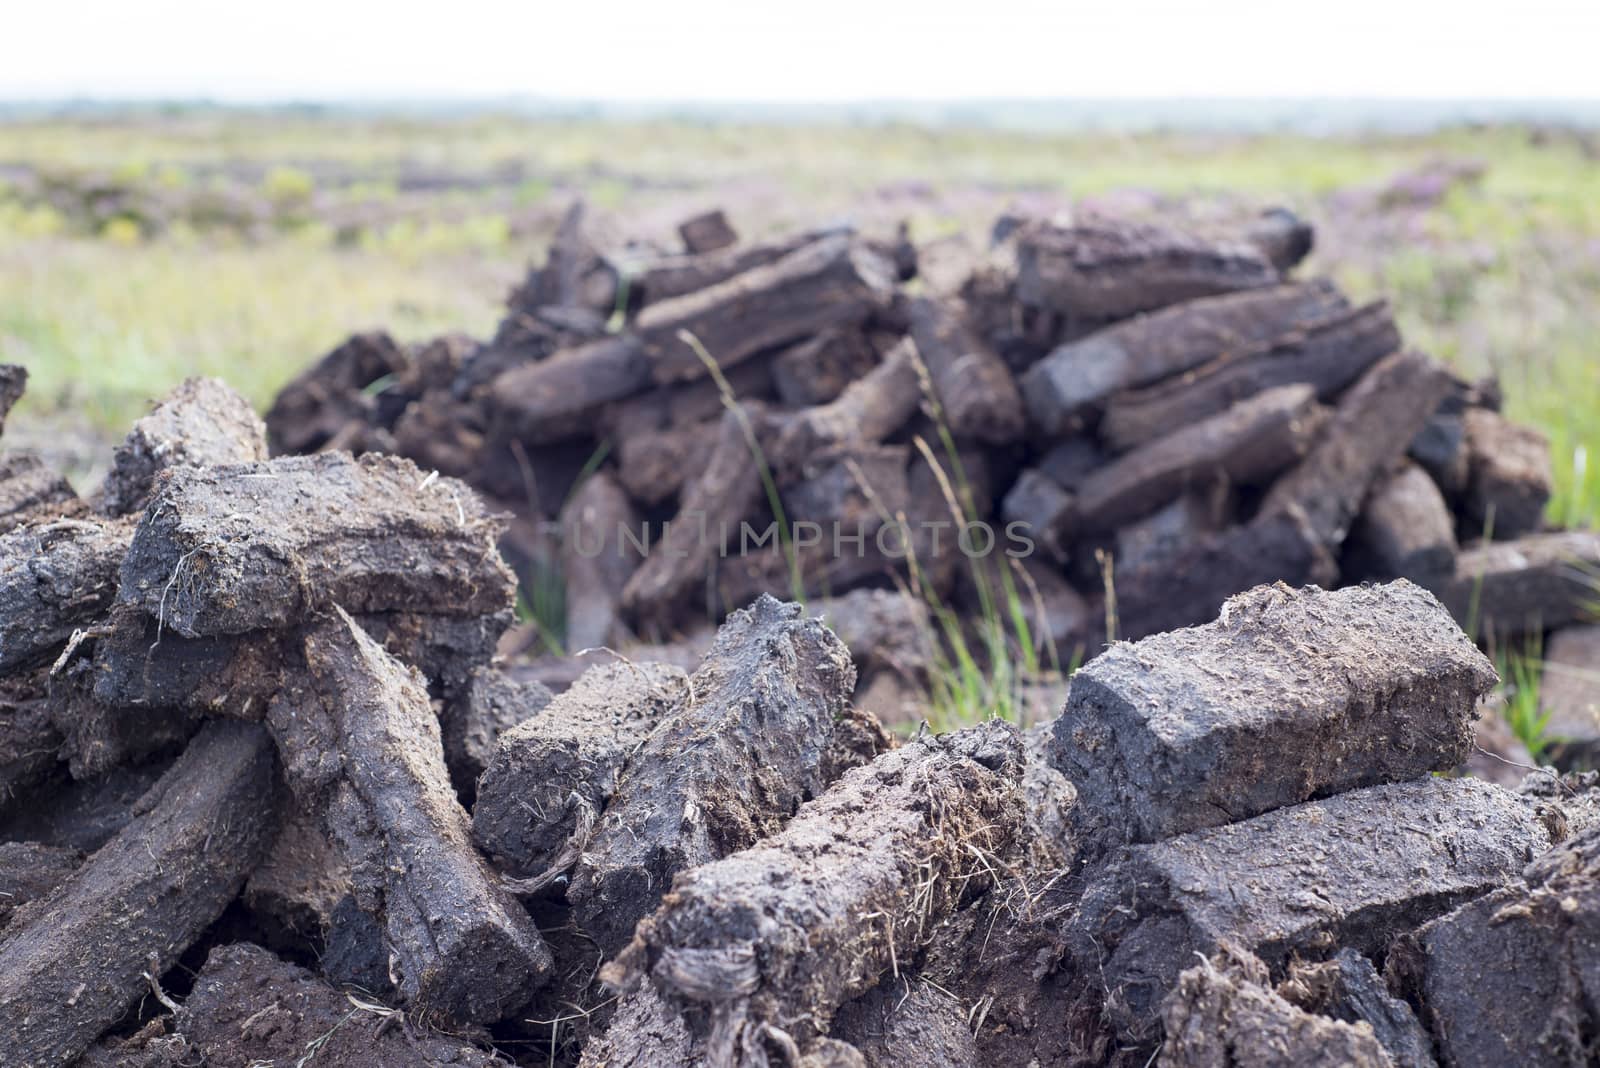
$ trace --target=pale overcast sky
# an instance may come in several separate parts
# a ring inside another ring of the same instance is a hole
[[[698,0],[491,3],[481,0],[421,4],[404,0],[7,0],[0,14],[0,99],[82,96],[203,96],[235,100],[543,96],[574,98],[811,101],[1044,97],[1215,97],[1600,98],[1600,0],[1540,0],[1487,4],[1464,0],[1208,0],[1106,0],[1102,3],[1032,0],[805,0],[779,4]]]

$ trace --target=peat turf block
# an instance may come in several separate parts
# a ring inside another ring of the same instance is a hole
[[[1217,622],[1115,646],[1077,672],[1055,731],[1054,763],[1078,788],[1087,831],[1108,840],[1147,842],[1244,818],[1340,790],[1409,778],[1458,765],[1471,748],[1475,702],[1497,682],[1494,670],[1430,593],[1404,580],[1389,585],[1333,591],[1263,586],[1227,601]]]
[[[665,383],[700,378],[709,373],[694,345],[681,336],[686,330],[721,368],[731,367],[765,349],[803,339],[826,328],[861,323],[889,300],[893,283],[893,266],[862,244],[845,235],[832,235],[803,247],[777,261],[750,270],[696,292],[646,306],[634,323],[656,382]]]
[[[1074,226],[1028,225],[1019,236],[1016,298],[1025,305],[1050,309],[1080,320],[1114,319],[1196,298],[1271,285],[1280,280],[1277,270],[1258,249],[1237,241],[1216,241],[1163,227],[1107,220],[1098,220]]]
[[[405,459],[328,453],[259,463],[172,471],[159,486],[122,565],[119,601],[137,605],[185,638],[281,627],[303,623],[314,611],[336,604],[353,613],[409,611],[456,615],[490,615],[512,606],[515,580],[494,548],[502,524],[486,513],[472,491],[455,480],[430,476]]]
[[[216,378],[189,378],[169,394],[150,413],[137,421],[115,453],[112,468],[101,491],[101,507],[109,515],[124,515],[143,509],[158,474],[170,468],[261,461],[268,458],[266,428],[246,399]]]
[[[1547,849],[1550,837],[1533,801],[1480,780],[1430,778],[1361,790],[1116,853],[1091,881],[1068,934],[1074,956],[1085,973],[1100,977],[1110,1019],[1125,1035],[1143,1034],[1162,999],[1198,953],[1209,956],[1226,945],[1253,953],[1279,974],[1294,955],[1316,959],[1345,946],[1379,956],[1395,937],[1515,878],[1529,857]]]
[[[473,836],[476,843],[510,873],[525,877],[536,876],[552,865],[580,827],[591,828],[612,795],[627,760],[659,722],[689,694],[688,677],[681,669],[665,664],[612,663],[593,666],[542,711],[503,734],[479,783],[473,814]]]
[[[1066,342],[1028,370],[1020,382],[1033,424],[1047,434],[1058,435],[1071,430],[1074,420],[1112,395],[1183,374],[1224,354],[1249,349],[1322,318],[1348,309],[1347,301],[1331,284],[1320,281],[1302,285],[1273,286],[1192,301],[1121,322],[1081,339]]]
[[[458,791],[467,800],[476,795],[476,782],[495,755],[501,737],[520,724],[542,712],[553,699],[553,693],[536,679],[516,680],[493,666],[480,666],[473,670],[464,691],[440,710],[439,721],[446,762]]]
[[[32,904],[11,926],[0,949],[0,1020],[5,1021],[2,1062],[8,1065],[70,1064],[150,989],[144,973],[160,975],[205,931],[235,896],[269,844],[277,819],[272,746],[259,726],[213,722],[139,804],[140,815],[54,891]]]
[[[0,674],[54,657],[57,646],[104,611],[115,595],[116,571],[133,535],[131,520],[119,521],[62,519],[31,525],[0,537]]]
[[[212,950],[178,1016],[178,1029],[194,1052],[215,1068],[247,1068],[251,1065],[303,1063],[328,1068],[351,1068],[381,1065],[385,1068],[431,1068],[438,1065],[481,1068],[505,1063],[461,1040],[395,1025],[396,1011],[357,996],[350,998],[318,978],[256,946],[237,943]]]
[[[1389,1068],[1394,1063],[1371,1031],[1299,1008],[1269,987],[1258,961],[1240,966],[1224,959],[1220,966],[1209,960],[1185,972],[1162,1011],[1166,1037],[1159,1061],[1164,1068],[1212,1068],[1219,1065],[1282,1066],[1297,1065],[1340,1065],[1346,1068]]]
[[[1423,1017],[1438,1038],[1443,1063],[1464,1068],[1522,1064],[1581,1064],[1593,1061],[1596,999],[1600,996],[1600,952],[1594,935],[1600,919],[1600,831],[1590,829],[1538,858],[1526,868],[1526,883],[1483,897],[1432,923],[1401,943],[1391,957],[1390,970],[1423,1006]]]
[[[350,867],[357,902],[383,924],[393,978],[402,997],[430,1017],[470,1023],[495,1021],[523,1005],[553,969],[550,954],[530,917],[503,888],[470,843],[468,818],[450,785],[436,718],[419,676],[387,654],[344,613],[336,610],[334,618],[307,633],[304,651],[315,694],[305,698],[289,688],[273,700],[268,719],[285,760],[290,783],[302,805],[323,813],[326,831]]]
[[[12,532],[24,524],[40,520],[81,514],[86,508],[65,478],[51,468],[35,453],[10,450],[0,456],[0,534]]]
[[[846,710],[856,678],[846,647],[818,621],[804,618],[800,608],[763,595],[749,608],[732,613],[719,631],[715,644],[690,681],[688,699],[661,722],[634,753],[591,842],[581,858],[568,894],[584,927],[608,953],[614,953],[631,939],[637,921],[653,910],[678,873],[748,847],[780,827],[805,798],[822,793],[823,764],[834,724]]]
[[[1370,959],[1355,950],[1346,948],[1327,961],[1298,963],[1291,967],[1289,976],[1276,991],[1297,1007],[1336,1020],[1369,1025],[1396,1068],[1434,1068],[1433,1042],[1409,1004],[1395,996]]]
[[[1382,358],[1399,349],[1401,338],[1385,305],[1378,303],[1351,310],[1336,311],[1252,348],[1225,352],[1206,364],[1177,376],[1111,397],[1098,430],[1101,441],[1114,451],[1122,451],[1169,434],[1171,429],[1218,415],[1243,398],[1294,383],[1311,387],[1320,400],[1331,400]]]
[[[834,1011],[910,960],[930,941],[939,923],[988,886],[992,870],[983,859],[1007,855],[1023,826],[1021,797],[1022,747],[1016,729],[999,720],[949,735],[922,737],[844,776],[825,795],[803,808],[783,830],[758,845],[681,875],[658,911],[639,925],[633,943],[601,976],[609,982],[632,987],[647,976],[670,1005],[684,1012],[699,1034],[708,1008],[714,1025],[719,1012],[784,1026],[800,1041],[825,1033]],[[713,1027],[711,1061],[716,1063],[719,1028]]]

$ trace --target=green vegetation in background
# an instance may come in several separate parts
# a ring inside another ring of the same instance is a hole
[[[309,248],[291,241],[249,247],[160,243],[129,246],[116,241],[27,239],[0,242],[0,359],[27,365],[31,384],[18,412],[24,417],[66,409],[117,436],[155,399],[188,374],[222,376],[261,407],[290,376],[353,330],[385,327],[408,341],[450,331],[490,332],[499,315],[495,295],[504,283],[457,255],[414,263],[375,253]]]

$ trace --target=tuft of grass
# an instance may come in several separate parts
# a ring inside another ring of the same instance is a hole
[[[1522,649],[1505,651],[1497,657],[1505,700],[1505,716],[1513,733],[1524,745],[1532,756],[1535,764],[1542,764],[1548,749],[1557,740],[1546,735],[1550,713],[1541,709],[1541,686],[1544,668],[1541,634],[1535,633],[1528,637]]]
[[[992,571],[983,559],[969,558],[967,562],[978,601],[977,619],[965,620],[939,598],[931,583],[920,581],[919,564],[914,554],[909,558],[914,588],[920,588],[939,631],[930,644],[935,652],[928,722],[940,730],[997,717],[1020,723],[1023,717],[1019,700],[1022,683],[1041,674],[1038,646],[1031,631],[1021,590],[1027,572],[1002,555]],[[915,436],[913,443],[932,471],[956,528],[982,520],[952,433],[929,374],[919,357],[916,363],[923,400],[954,478],[954,482],[923,436]],[[1060,670],[1059,655],[1052,641],[1045,642],[1052,668]]]

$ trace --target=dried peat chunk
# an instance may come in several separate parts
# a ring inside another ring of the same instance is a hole
[[[1172,432],[1116,459],[1085,479],[1079,487],[1067,530],[1075,534],[1106,532],[1153,512],[1189,490],[1214,485],[1260,485],[1310,452],[1327,417],[1309,385],[1288,385],[1253,396],[1212,417],[1190,424],[1176,424]]]
[[[0,681],[0,812],[15,810],[26,811],[32,807],[34,791],[51,776],[57,764],[56,752],[61,743],[61,734],[55,727],[43,681],[15,680]]]
[[[395,659],[421,672],[427,683],[430,695],[450,701],[464,692],[474,672],[492,661],[499,641],[511,627],[515,618],[513,608],[507,606],[493,614],[477,615],[432,615],[403,612],[362,613],[354,616],[357,625]]]
[[[852,233],[847,227],[827,230],[800,232],[768,242],[735,245],[712,251],[660,256],[641,263],[634,262],[611,265],[615,276],[624,280],[629,306],[640,307],[695,293],[718,285],[746,272],[771,264],[828,236]]]
[[[307,633],[305,655],[316,697],[303,703],[281,694],[268,715],[301,804],[323,811],[329,834],[350,865],[357,898],[365,910],[382,917],[396,986],[406,1001],[434,1017],[465,1022],[493,1022],[520,1007],[552,970],[550,953],[524,909],[504,891],[470,842],[468,818],[450,785],[436,718],[418,676],[388,655],[339,608],[333,618]]]
[[[886,668],[912,679],[924,678],[932,666],[935,654],[932,622],[926,602],[907,592],[863,588],[837,597],[810,602],[806,610],[821,619],[847,647],[860,673]]]
[[[475,406],[435,393],[410,404],[397,416],[393,426],[394,445],[391,451],[412,460],[425,470],[437,470],[443,475],[459,478],[472,478],[484,461],[485,445],[484,436]]]
[[[653,986],[645,984],[618,997],[616,1011],[605,1033],[590,1040],[584,1044],[580,1068],[695,1068],[705,1064],[703,1050],[681,1014],[666,1003]]]
[[[714,419],[705,422],[655,429],[637,430],[622,437],[618,450],[618,480],[634,500],[647,507],[659,505],[676,497],[707,465],[718,440],[719,421]],[[615,531],[607,532],[607,549],[618,540]],[[592,541],[596,534],[587,534]]]
[[[45,896],[68,879],[83,862],[83,855],[74,849],[35,842],[0,842],[0,933],[18,911],[30,902]]]
[[[264,419],[273,455],[310,453],[321,448],[352,423],[370,423],[377,407],[374,398],[367,395],[366,388],[385,376],[402,374],[407,364],[403,349],[385,332],[355,334],[296,377],[279,392]]]
[[[1261,507],[1267,513],[1295,508],[1303,512],[1326,547],[1333,551],[1343,544],[1374,481],[1402,457],[1449,387],[1449,376],[1442,366],[1418,352],[1397,352],[1372,367],[1343,395],[1316,446],[1302,462],[1276,483]]]
[[[259,721],[289,664],[299,661],[299,635],[293,631],[258,631],[184,638],[135,607],[118,606],[99,630],[93,646],[94,698],[105,707],[148,706],[184,709]],[[393,656],[424,673],[434,694],[454,702],[464,691],[473,672],[493,658],[497,641],[510,625],[510,611],[490,616],[458,617],[386,613],[356,616],[358,624]]]
[[[93,853],[120,832],[135,816],[136,804],[170,766],[173,761],[159,761],[134,767],[120,767],[96,778],[76,781],[58,780],[28,797],[28,805],[13,805],[0,827],[0,840],[34,842],[76,850],[85,854]]]
[[[1596,997],[1600,995],[1600,960],[1593,934],[1600,911],[1600,831],[1590,829],[1538,858],[1526,870],[1527,886],[1513,886],[1473,901],[1422,928],[1395,948],[1388,962],[1389,975],[1421,1003],[1423,1018],[1436,1037],[1442,1064],[1464,1068],[1490,1068],[1518,1064],[1586,1064],[1593,1058]]]
[[[586,229],[587,204],[580,198],[569,207],[551,240],[543,267],[531,272],[523,284],[508,299],[508,321],[519,313],[531,313],[544,308],[584,308],[599,311],[609,310],[614,302],[614,283]]]
[[[25,392],[28,376],[27,370],[24,366],[15,364],[0,364],[0,433],[3,433],[5,419],[12,408]]]
[[[687,426],[717,421],[727,409],[723,390],[715,380],[708,377],[643,391],[609,406],[601,413],[594,432],[620,440],[645,431]],[[733,395],[744,400],[770,401],[775,396],[771,361],[759,358],[725,370],[724,377]]]
[[[56,754],[76,780],[96,776],[119,765],[137,763],[166,751],[178,751],[200,726],[198,717],[183,709],[157,705],[114,706],[98,700],[93,693],[96,674],[90,661],[78,658],[50,678],[49,711],[62,739]]]
[[[628,541],[629,533],[640,531],[640,518],[623,490],[609,473],[599,470],[590,475],[572,494],[561,513],[562,537],[561,566],[566,582],[566,646],[572,651],[621,644],[627,633],[621,619],[621,596],[627,582],[640,563],[643,554]]]
[[[1397,1068],[1435,1068],[1432,1039],[1422,1027],[1410,1005],[1393,995],[1370,959],[1352,949],[1343,949],[1328,962],[1291,964],[1289,978],[1278,986],[1277,993],[1300,1009],[1347,1023],[1368,1025]]]
[[[112,469],[100,491],[100,510],[115,517],[143,510],[158,474],[172,467],[247,463],[267,460],[266,427],[245,399],[217,378],[189,378],[138,421],[114,453]]]
[[[1510,540],[1539,530],[1552,492],[1552,476],[1549,439],[1537,430],[1510,422],[1492,410],[1470,407],[1463,415],[1469,467],[1465,500],[1465,520],[1472,529],[1499,540]]]
[[[897,747],[898,739],[887,731],[876,715],[867,709],[852,704],[847,706],[833,725],[828,742],[819,761],[819,770],[823,782],[830,785],[852,769],[870,763],[880,755]]]
[[[582,847],[614,791],[627,760],[663,717],[680,705],[689,694],[688,675],[681,669],[664,664],[623,662],[592,667],[542,711],[502,735],[480,779],[472,824],[473,840],[505,870],[522,878],[544,875],[564,859],[566,868],[577,858],[563,854]]]
[[[916,348],[928,372],[932,389],[952,433],[996,445],[1007,444],[1022,437],[1026,420],[1021,396],[1007,364],[967,325],[965,307],[958,301],[915,298],[909,304],[910,327]]]
[[[518,680],[493,667],[483,666],[474,669],[462,693],[446,704],[440,714],[441,737],[447,766],[458,791],[470,798],[475,792],[477,781],[494,757],[501,739],[515,727],[540,714],[555,699],[548,687],[534,679]]]
[[[1543,671],[1538,690],[1541,710],[1550,717],[1544,726],[1544,736],[1554,742],[1558,751],[1565,756],[1586,758],[1580,766],[1594,766],[1592,758],[1600,747],[1600,625],[1566,627],[1549,636],[1545,643]]]
[[[51,658],[62,643],[105,611],[116,596],[118,571],[134,537],[133,520],[59,520],[25,527],[0,537],[0,674]]]
[[[892,265],[851,236],[840,234],[822,238],[771,263],[756,267],[699,291],[648,305],[637,316],[634,329],[644,346],[655,381],[662,384],[707,376],[708,371],[694,347],[679,336],[683,330],[693,335],[717,365],[727,369],[761,351],[832,328],[860,324],[889,301],[894,278]]]
[[[780,403],[789,408],[800,409],[829,403],[838,398],[849,385],[871,371],[879,362],[879,352],[861,329],[829,330],[786,349],[772,359],[772,371],[774,386]]]
[[[1272,285],[1280,281],[1278,271],[1260,250],[1243,242],[1214,241],[1171,229],[1125,222],[1098,221],[1071,226],[1040,224],[1028,225],[1018,233],[1016,298],[1024,304],[1056,311],[1077,320],[1110,320],[1193,299]]]
[[[719,1042],[736,1040],[739,1029],[777,1023],[801,1043],[827,1033],[835,1010],[867,991],[926,946],[940,922],[990,887],[992,870],[980,859],[1007,855],[1023,832],[1022,743],[1015,728],[1001,720],[948,735],[923,736],[847,774],[775,834],[744,850],[680,874],[658,911],[639,924],[634,940],[601,977],[615,986],[629,986],[647,976],[670,1005],[684,1012],[699,1035],[710,1031],[711,1061],[718,1064]]]
[[[1321,281],[1300,285],[1277,286],[1191,301],[1122,322],[1058,347],[1022,376],[1020,383],[1033,427],[1044,434],[1057,435],[1068,432],[1077,420],[1111,396],[1177,376],[1225,355],[1248,351],[1311,323],[1347,310],[1348,303],[1330,283]]]
[[[320,826],[320,814],[305,812],[291,804],[265,857],[247,879],[239,901],[249,911],[256,935],[264,944],[322,955],[336,907],[350,893],[350,872]]]
[[[1071,811],[1077,802],[1078,794],[1076,787],[1054,767],[1050,760],[1053,724],[1046,722],[1029,727],[1023,734],[1026,761],[1023,782],[1029,823],[1035,834],[1041,838],[1046,849],[1053,848],[1069,857],[1077,850],[1071,823]]]
[[[449,409],[454,398],[450,395],[454,384],[463,369],[482,347],[480,343],[464,333],[447,333],[407,346],[408,364],[395,379],[376,392],[379,405],[379,422],[390,427],[411,404],[426,397],[430,407]]]
[[[1065,438],[1054,445],[1038,459],[1038,470],[1062,489],[1070,493],[1076,492],[1083,482],[1109,460],[1092,437],[1080,437]]]
[[[939,926],[919,965],[923,979],[957,996],[964,1007],[971,1007],[970,1025],[975,1032],[981,1057],[977,1065],[1064,1065],[1086,1048],[1109,1039],[1095,1011],[1085,1016],[1074,1013],[1083,981],[1063,958],[1062,921],[1075,911],[1082,880],[1064,877],[1062,861],[1031,849],[1006,870],[1002,883],[960,910]],[[902,961],[898,967],[904,976],[908,966]],[[882,982],[886,988],[893,980],[886,976]]]
[[[1229,945],[1256,954],[1280,976],[1292,958],[1316,959],[1344,945],[1380,957],[1395,937],[1516,878],[1528,858],[1548,848],[1550,836],[1533,800],[1473,779],[1428,778],[1359,790],[1120,852],[1091,880],[1067,935],[1080,970],[1101,977],[1109,1022],[1125,1037],[1146,1034],[1161,1002],[1197,954],[1210,955]]]
[[[1251,348],[1227,352],[1179,377],[1112,397],[1097,431],[1110,450],[1120,452],[1171,432],[1172,427],[1183,426],[1226,410],[1232,404],[1269,389],[1296,384],[1312,386],[1319,399],[1331,400],[1376,363],[1401,348],[1401,337],[1386,305],[1380,302],[1352,310],[1337,311]]]
[[[1353,549],[1383,578],[1403,577],[1432,586],[1453,573],[1458,549],[1454,531],[1454,517],[1438,486],[1421,467],[1408,462],[1392,473],[1380,479],[1373,487],[1352,533]]]
[[[487,616],[512,607],[515,580],[493,546],[502,526],[461,482],[429,476],[402,458],[331,453],[308,457],[287,457],[256,464],[173,470],[161,483],[123,561],[118,600],[140,606],[175,633],[189,638],[294,626],[335,603],[355,613],[412,612],[459,616]]]
[[[292,1065],[301,1060],[326,1068],[434,1068],[441,1065],[481,1068],[507,1063],[458,1039],[393,1025],[391,1018],[399,1013],[362,997],[358,1002],[308,972],[255,945],[241,943],[212,949],[177,1017],[177,1029],[210,1068],[243,1068],[265,1064]]]
[[[1456,767],[1471,749],[1477,700],[1497,683],[1496,672],[1431,594],[1402,579],[1390,585],[1329,591],[1262,586],[1227,601],[1217,622],[1114,646],[1075,673],[1065,709],[1055,728],[1054,764],[1080,791],[1082,812],[1093,814],[1096,834],[1114,841],[1148,842],[1245,818],[1318,796]]]
[[[1228,485],[1214,485],[1203,490],[1186,493],[1162,508],[1117,530],[1115,545],[1115,563],[1118,570],[1140,570],[1160,566],[1162,562],[1180,555],[1201,538],[1218,533],[1229,526],[1234,510],[1234,495]]]
[[[169,1016],[158,1016],[132,1035],[126,1036],[108,1035],[89,1049],[78,1063],[79,1068],[187,1068],[193,1055],[187,1042],[182,1036],[168,1034]]]
[[[1280,272],[1289,272],[1309,255],[1315,245],[1315,231],[1313,226],[1285,208],[1274,208],[1266,210],[1249,226],[1244,235],[1245,240],[1260,249]]]
[[[716,444],[704,468],[685,487],[678,515],[630,577],[622,590],[622,607],[632,619],[645,623],[664,623],[672,619],[723,561],[723,538],[737,546],[741,524],[758,506],[763,490],[750,435],[758,442],[771,439],[776,423],[762,406],[749,402],[725,413],[718,427]]]
[[[862,1056],[867,1068],[974,1068],[982,1063],[965,1006],[956,998],[930,984],[913,980],[889,980],[841,1008],[834,1022],[831,1038],[851,1044]]]
[[[803,409],[786,420],[772,449],[773,467],[783,474],[800,470],[817,453],[836,446],[853,443],[876,444],[900,429],[917,412],[922,398],[915,345],[908,337],[892,348],[881,363],[863,377],[849,384],[835,400]]]
[[[694,216],[679,224],[678,231],[686,251],[692,254],[711,252],[735,245],[738,241],[738,236],[721,209],[714,209]]]
[[[52,893],[28,906],[0,943],[0,1019],[7,1021],[6,1062],[21,1065],[68,1065],[150,990],[144,973],[160,975],[209,927],[233,898],[263,854],[277,825],[276,785],[271,741],[258,725],[217,722],[207,726],[137,807],[141,814]]]
[[[0,456],[0,534],[8,533],[27,523],[39,520],[75,516],[86,510],[67,480],[48,467],[38,455],[30,452],[7,452]]]
[[[1264,516],[1213,535],[1201,536],[1175,553],[1114,572],[1117,635],[1125,639],[1137,639],[1213,620],[1228,597],[1260,585],[1280,582],[1292,587],[1313,584],[1331,588],[1339,578],[1337,565],[1303,515],[1294,511]]]
[[[651,372],[640,344],[631,337],[608,337],[580,347],[558,351],[548,358],[511,369],[494,380],[485,403],[496,438],[517,440],[535,445],[589,434],[600,408],[648,386]]]
[[[918,271],[916,276],[921,291],[939,298],[959,295],[983,257],[978,245],[965,233],[957,232],[919,243],[917,250]]]
[[[1163,1068],[1216,1068],[1225,1064],[1251,1068],[1302,1068],[1307,1065],[1338,1065],[1347,1068],[1393,1068],[1394,1062],[1370,1029],[1310,1012],[1293,1005],[1266,985],[1265,969],[1257,962],[1242,966],[1206,961],[1184,972],[1161,1010],[1165,1033],[1158,1064]]]
[[[1462,625],[1476,634],[1502,638],[1594,620],[1595,576],[1600,570],[1600,533],[1583,531],[1527,535],[1515,541],[1484,543],[1463,550],[1457,558],[1454,576],[1440,586],[1437,593]]]
[[[748,847],[780,826],[803,801],[822,792],[821,765],[836,721],[843,715],[856,680],[847,649],[821,622],[805,618],[801,607],[762,595],[753,605],[730,615],[689,685],[690,694],[676,712],[664,718],[632,756],[598,827],[578,864],[568,897],[581,924],[610,956],[627,943],[638,920],[653,911],[676,874]]]
[[[1441,405],[1441,410],[1435,412],[1409,445],[1407,455],[1424,469],[1451,501],[1456,501],[1466,490],[1470,470],[1470,457],[1467,445],[1463,413],[1444,411],[1445,405]]]
[[[841,556],[855,555],[861,557],[877,550],[875,534],[882,525],[907,510],[909,499],[908,468],[911,447],[905,445],[850,445],[825,451],[812,457],[810,462],[797,473],[799,481],[782,486],[787,517],[795,521],[796,542],[804,542],[798,549],[820,549]],[[860,547],[852,554],[853,544],[842,541],[845,535],[864,534]],[[813,538],[801,524],[810,521],[819,525],[820,533]]]
[[[1057,560],[1065,560],[1068,555],[1067,548],[1057,542],[1057,535],[1070,533],[1076,506],[1075,498],[1038,469],[1029,468],[1023,470],[1001,502],[1001,518],[1008,526],[1019,525],[1017,529],[1031,538],[1038,540],[1051,557]]]

